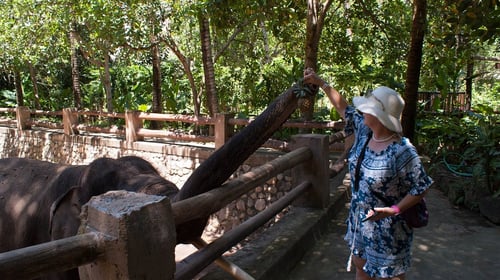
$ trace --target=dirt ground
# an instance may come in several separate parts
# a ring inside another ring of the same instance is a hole
[[[415,229],[415,238],[413,246],[413,264],[411,269],[407,274],[407,280],[425,279],[476,280],[489,279],[500,279],[500,263],[497,258],[500,251],[500,226],[491,223],[477,213],[467,210],[457,208],[450,204],[447,197],[440,191],[432,188],[427,196],[430,219],[429,224],[426,228]],[[345,208],[332,222],[327,233],[317,240],[315,247],[310,250],[289,276],[290,280],[323,279],[354,280],[354,272],[347,272],[346,267],[349,251],[343,239],[346,228],[344,223],[347,213]]]

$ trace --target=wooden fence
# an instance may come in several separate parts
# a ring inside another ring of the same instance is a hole
[[[447,114],[455,112],[464,112],[471,109],[470,99],[468,100],[465,92],[449,93],[446,95],[444,95],[439,92],[418,92],[418,102],[423,105],[423,111],[427,113],[436,112],[439,110]]]
[[[327,206],[329,201],[329,178],[328,156],[329,142],[327,135],[297,135],[293,137],[290,146],[292,151],[224,184],[220,187],[194,197],[171,204],[167,198],[119,191],[111,192],[94,198],[83,207],[83,219],[79,235],[69,238],[7,252],[0,254],[0,274],[3,279],[30,279],[56,271],[64,271],[78,266],[81,279],[191,279],[211,263],[218,260],[239,279],[253,279],[248,274],[222,259],[222,254],[241,241],[292,203],[296,207],[304,206],[322,208]],[[226,233],[218,239],[189,256],[175,265],[175,226],[214,213],[232,201],[287,169],[293,169],[294,189],[261,212]],[[334,137],[340,141],[344,134],[340,133]],[[343,166],[343,160],[339,160],[339,171]]]
[[[125,137],[128,147],[132,146],[134,142],[143,140],[147,138],[154,138],[206,143],[213,142],[216,148],[221,147],[235,132],[235,126],[246,126],[253,120],[233,118],[234,114],[217,114],[214,118],[203,116],[198,117],[185,115],[149,113],[130,111],[123,113],[110,113],[86,111],[79,111],[68,108],[58,111],[31,110],[27,107],[21,107],[14,108],[0,108],[0,113],[15,115],[15,118],[6,118],[0,119],[0,124],[15,126],[20,130],[32,129],[32,127],[38,127],[52,129],[62,129],[66,135],[73,135],[85,132],[105,134],[121,137]],[[213,135],[193,135],[177,130],[157,130],[144,128],[144,121],[157,121],[177,124],[179,123],[213,127]],[[281,127],[290,128],[317,129],[339,131],[345,126],[343,121],[321,122],[288,121]],[[125,127],[100,127],[78,122],[92,117],[99,118],[120,119],[124,120]],[[288,142],[270,139],[262,147],[273,148],[289,152]],[[331,149],[338,150],[343,150],[343,145],[338,144]],[[61,120],[60,122],[48,121],[47,118],[56,118]]]

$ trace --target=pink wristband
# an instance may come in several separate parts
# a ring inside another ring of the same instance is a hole
[[[396,212],[395,215],[399,215],[401,211],[399,207],[396,205],[392,205],[391,208]]]

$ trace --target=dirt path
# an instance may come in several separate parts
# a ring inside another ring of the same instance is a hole
[[[413,246],[413,265],[407,276],[407,280],[428,279],[472,280],[500,279],[500,264],[498,260],[500,251],[500,227],[490,223],[476,213],[455,208],[439,190],[431,189],[427,197],[430,214],[430,221],[427,227],[415,230],[415,240]],[[290,280],[309,279],[325,279],[350,280],[354,279],[354,272],[346,272],[346,262],[348,258],[348,249],[343,239],[346,228],[344,221],[348,212],[344,210],[331,224],[328,232],[317,241],[315,247],[310,250],[289,277]]]

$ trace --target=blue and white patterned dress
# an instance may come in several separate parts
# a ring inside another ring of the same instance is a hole
[[[413,231],[400,216],[392,216],[376,221],[360,222],[366,217],[368,210],[377,207],[387,207],[398,203],[406,194],[419,195],[425,192],[431,185],[433,181],[425,172],[416,150],[406,137],[402,137],[401,141],[393,142],[384,150],[380,152],[374,152],[368,146],[360,169],[360,176],[359,189],[356,193],[353,187],[353,180],[351,180],[352,197],[349,215],[347,222],[348,228],[345,238],[354,255],[367,260],[364,271],[372,277],[390,278],[404,273],[410,268],[411,254],[411,246],[413,238]],[[355,177],[354,173],[357,161],[371,131],[364,123],[364,118],[352,106],[348,106],[345,113],[346,129],[347,134],[355,133],[355,141],[348,156],[351,178]],[[390,201],[392,205],[386,205],[372,193],[377,192]]]

